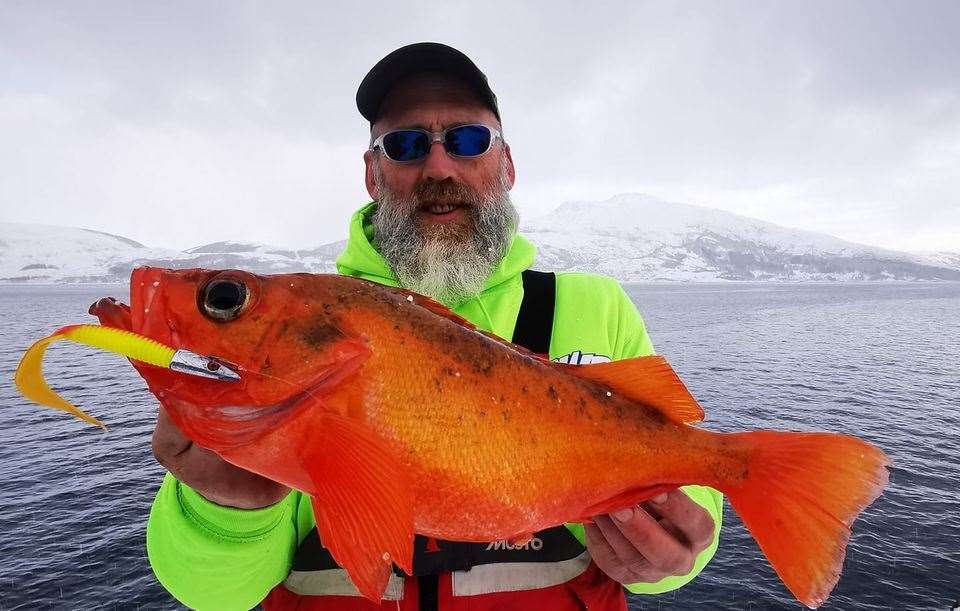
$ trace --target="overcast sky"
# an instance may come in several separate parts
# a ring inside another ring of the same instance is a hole
[[[182,248],[228,238],[304,247],[345,237],[346,220],[366,199],[361,158],[369,129],[354,105],[355,89],[370,66],[395,47],[427,39],[445,42],[463,50],[486,72],[497,95],[519,175],[513,198],[524,217],[543,213],[568,199],[601,200],[622,192],[643,192],[671,200],[710,206],[870,244],[909,250],[960,250],[960,2],[846,2],[460,2],[281,2],[42,2],[0,1],[0,220],[75,225],[121,234],[149,245]]]

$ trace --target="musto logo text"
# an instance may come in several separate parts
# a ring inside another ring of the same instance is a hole
[[[505,540],[496,541],[491,543],[487,546],[486,551],[505,550],[532,550],[537,551],[541,550],[543,546],[543,542],[541,539],[534,537],[527,542],[519,545],[514,545]]]

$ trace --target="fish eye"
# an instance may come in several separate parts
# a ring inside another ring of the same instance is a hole
[[[213,279],[204,286],[200,293],[200,310],[209,318],[218,322],[228,322],[234,320],[241,314],[248,302],[249,292],[245,284],[238,279],[218,277]]]

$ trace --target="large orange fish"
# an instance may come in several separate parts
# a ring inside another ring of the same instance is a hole
[[[785,584],[801,602],[813,608],[823,602],[839,578],[852,522],[881,492],[887,480],[885,454],[865,441],[839,434],[778,432],[715,433],[691,426],[704,417],[701,409],[663,357],[648,357],[584,366],[558,365],[485,333],[431,300],[406,291],[343,276],[297,274],[262,277],[245,272],[141,268],[132,272],[130,308],[105,299],[90,308],[104,325],[130,330],[171,346],[221,358],[240,371],[238,383],[208,380],[133,361],[148,385],[186,435],[234,464],[310,494],[321,540],[367,598],[379,601],[393,564],[411,573],[414,534],[459,541],[523,540],[533,532],[627,507],[683,484],[707,485],[724,492]]]

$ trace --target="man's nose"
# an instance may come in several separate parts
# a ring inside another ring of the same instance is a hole
[[[431,179],[439,181],[449,178],[457,176],[457,160],[449,155],[441,142],[433,142],[424,161],[422,171],[422,177],[425,179]]]

